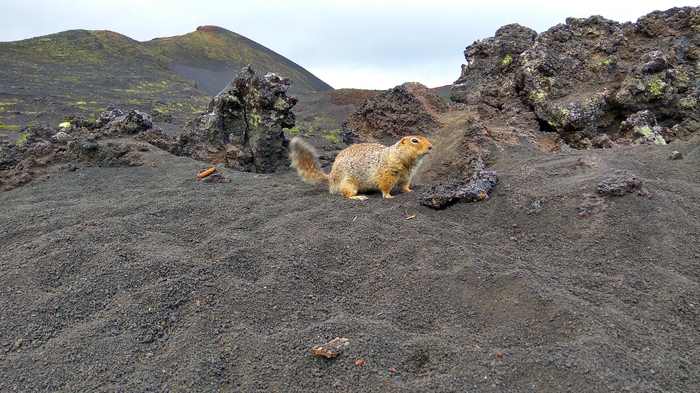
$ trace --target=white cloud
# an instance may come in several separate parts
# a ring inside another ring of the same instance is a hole
[[[448,73],[443,72],[439,69],[435,68],[433,70],[427,69],[419,70],[405,69],[390,70],[371,67],[363,67],[351,68],[342,66],[325,68],[311,68],[309,71],[335,88],[352,88],[385,90],[402,84],[406,82],[418,82],[430,87],[437,87],[451,84],[459,77],[460,71],[460,65],[449,67],[452,68]]]

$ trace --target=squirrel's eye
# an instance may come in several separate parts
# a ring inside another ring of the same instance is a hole
[[[418,139],[414,138],[412,139],[412,143],[418,143]]]

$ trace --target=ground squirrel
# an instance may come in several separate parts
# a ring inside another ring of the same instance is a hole
[[[338,154],[332,167],[330,174],[324,173],[321,169],[315,149],[309,144],[298,137],[293,138],[290,143],[290,152],[291,166],[296,168],[301,178],[306,182],[313,183],[328,181],[331,194],[341,194],[351,199],[366,200],[367,196],[357,194],[364,191],[381,190],[383,198],[393,198],[390,192],[395,185],[401,186],[404,192],[411,192],[409,184],[413,175],[425,156],[432,148],[432,144],[425,138],[418,136],[408,136],[391,146],[386,146],[376,143],[362,143],[349,146]]]

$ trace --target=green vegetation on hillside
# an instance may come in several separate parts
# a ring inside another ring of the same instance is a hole
[[[192,67],[222,72],[233,72],[237,73],[249,63],[257,73],[274,72],[291,79],[296,87],[304,91],[316,91],[333,90],[330,86],[300,66],[265,47],[245,37],[222,28],[211,26],[199,26],[196,31],[180,36],[154,39],[143,43],[153,54]]]
[[[16,42],[0,43],[0,52],[4,53],[0,58],[0,84],[6,87],[0,100],[8,110],[0,110],[0,119],[10,119],[8,114],[35,110],[38,105],[44,112],[73,113],[92,117],[111,103],[121,107],[150,111],[158,107],[166,107],[171,112],[184,119],[191,118],[205,107],[211,97],[195,88],[193,83],[168,71],[162,64],[168,60],[134,40],[114,32],[73,30],[65,32]],[[42,103],[36,105],[38,98]]]
[[[206,108],[212,96],[198,89],[194,81],[175,74],[168,69],[168,65],[176,62],[203,71],[238,73],[245,65],[252,64],[257,73],[275,72],[291,79],[295,88],[310,91],[332,90],[332,88],[293,62],[242,36],[221,28],[201,27],[194,32],[180,36],[140,42],[120,34],[108,31],[72,30],[26,40],[0,43],[0,86],[5,87],[0,94],[0,119],[7,124],[16,123],[15,119],[18,114],[35,115],[40,113],[75,114],[93,118],[111,103],[125,109],[137,109],[149,112],[156,110],[169,115],[181,122],[191,119]]]

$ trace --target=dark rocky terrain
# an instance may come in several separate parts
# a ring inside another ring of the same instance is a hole
[[[193,32],[181,36],[157,38],[143,43],[111,31],[73,30],[15,42],[0,42],[0,140],[16,141],[21,128],[43,122],[56,125],[70,115],[78,115],[93,120],[110,104],[126,110],[134,109],[151,114],[166,131],[179,132],[183,125],[204,110],[211,97],[218,94],[248,63],[261,74],[274,71],[295,81],[290,91],[298,95],[311,95],[333,89],[302,67],[247,38],[222,28],[211,26],[200,26]]]
[[[668,141],[697,134],[700,129],[698,70],[700,51],[697,30],[699,19],[697,9],[687,7],[652,13],[641,18],[635,23],[622,24],[597,16],[585,19],[573,18],[538,35],[534,30],[515,24],[502,27],[495,36],[475,43],[464,50],[468,63],[462,68],[462,74],[452,87],[451,97],[455,101],[478,105],[492,111],[511,125],[525,125],[558,133],[568,145],[578,148],[609,147],[610,140],[629,139],[628,129],[621,124],[637,111],[652,111],[659,126],[658,132]]]
[[[686,392],[700,390],[700,139],[698,135],[700,8],[684,8],[649,14],[635,23],[621,24],[598,17],[573,19],[539,34],[523,26],[509,25],[465,48],[466,63],[446,103],[420,83],[408,83],[383,92],[325,91],[297,94],[287,89],[294,77],[243,70],[219,96],[192,95],[193,113],[155,111],[147,96],[144,106],[96,104],[97,112],[55,104],[58,123],[21,124],[32,115],[45,121],[40,105],[62,102],[59,95],[13,105],[21,141],[1,144],[0,169],[2,216],[0,262],[1,391],[487,391],[653,391]],[[329,194],[326,187],[302,183],[280,153],[290,135],[303,135],[320,149],[322,162],[330,164],[339,147],[356,140],[390,141],[416,129],[435,145],[411,185],[415,191],[386,201],[376,192],[364,203]],[[313,351],[339,336],[349,343],[335,359],[317,355]],[[39,98],[39,86],[28,83],[21,94]],[[78,84],[53,87],[47,91],[86,91]],[[215,164],[216,174],[199,180],[197,173]]]

